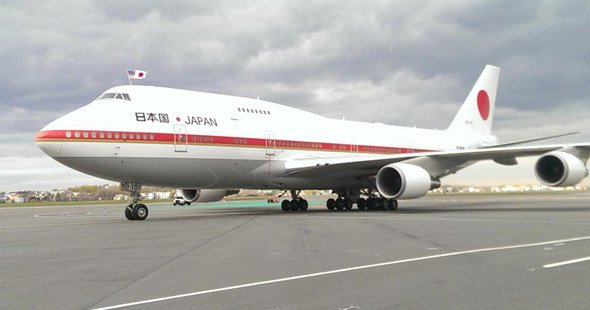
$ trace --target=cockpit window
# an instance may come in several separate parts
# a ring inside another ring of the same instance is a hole
[[[102,95],[99,99],[110,99],[115,97],[117,95],[114,93],[106,93]]]
[[[105,93],[99,97],[98,100],[107,99],[117,99],[131,101],[130,97],[128,94],[124,93]]]

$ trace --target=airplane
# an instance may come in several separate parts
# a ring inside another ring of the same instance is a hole
[[[125,217],[130,220],[145,220],[148,215],[148,207],[140,202],[141,185],[164,186],[182,189],[182,196],[188,202],[207,202],[220,200],[226,195],[235,193],[235,188],[284,190],[292,195],[280,203],[283,211],[306,211],[309,203],[299,194],[308,189],[331,190],[339,197],[327,199],[326,206],[329,210],[350,210],[355,204],[359,210],[397,210],[399,200],[419,198],[441,185],[441,179],[482,160],[491,160],[502,165],[516,165],[518,157],[541,155],[534,166],[536,178],[547,186],[569,186],[577,184],[589,174],[586,164],[590,155],[590,143],[525,146],[520,144],[562,136],[566,134],[500,144],[495,136],[491,134],[500,68],[487,64],[454,118],[446,130],[434,130],[334,119],[263,100],[143,85],[127,85],[110,88],[88,104],[50,123],[37,133],[36,142],[39,148],[61,164],[90,175],[118,182],[130,193],[130,200],[125,207]]]

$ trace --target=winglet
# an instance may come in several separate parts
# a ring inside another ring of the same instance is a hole
[[[491,65],[487,65],[477,80],[451,124],[447,130],[461,132],[471,132],[483,135],[489,135],[491,131],[495,105],[500,68]]]

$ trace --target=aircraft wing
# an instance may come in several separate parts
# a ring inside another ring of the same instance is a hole
[[[563,150],[580,153],[586,158],[590,153],[590,144],[559,144],[555,145],[530,146],[508,147],[490,147],[481,149],[412,153],[367,157],[343,157],[329,158],[297,159],[285,161],[285,171],[287,175],[295,175],[303,177],[310,177],[349,171],[355,171],[356,176],[367,176],[376,174],[382,167],[392,163],[403,162],[415,164],[424,168],[434,176],[440,177],[450,174],[441,172],[466,163],[470,163],[483,160],[492,160],[504,164],[516,164],[515,158],[539,155],[556,150]],[[436,163],[437,169],[432,169],[432,163]]]

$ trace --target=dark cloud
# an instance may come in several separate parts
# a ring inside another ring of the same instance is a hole
[[[37,130],[56,117],[85,104],[109,87],[126,83],[125,70],[133,67],[149,70],[147,84],[262,98],[333,117],[424,127],[446,127],[484,66],[492,64],[502,67],[495,129],[504,140],[527,136],[521,131],[568,131],[575,125],[582,131],[590,131],[585,122],[590,95],[588,91],[590,43],[586,34],[590,26],[590,2],[582,0],[541,2],[532,0],[463,2],[449,1],[322,1],[314,2],[282,1],[123,1],[5,1],[0,4],[0,18],[4,25],[0,33],[0,113],[10,119],[0,124],[2,143],[16,144],[15,137],[20,137],[19,152],[38,155],[30,139]]]

